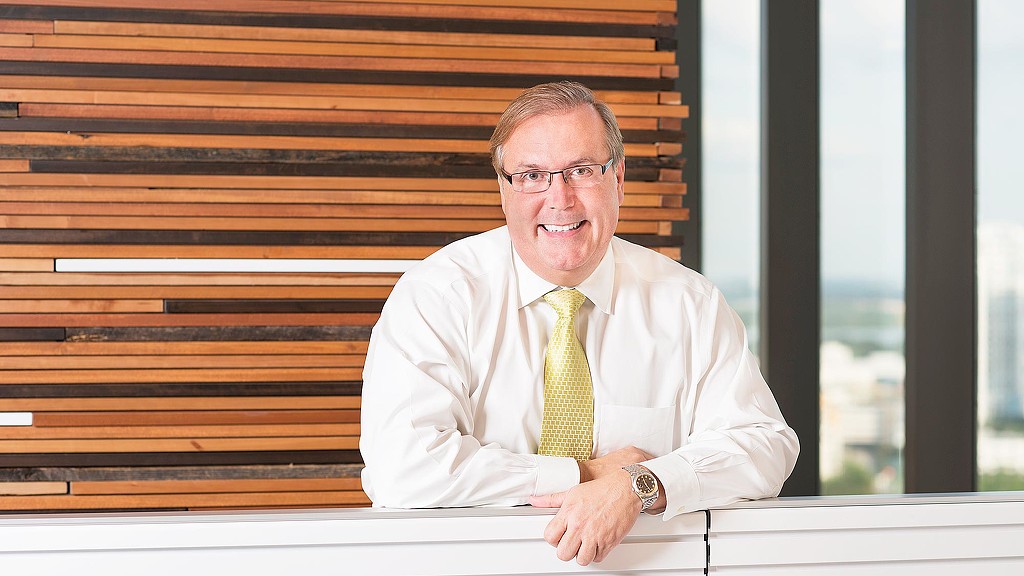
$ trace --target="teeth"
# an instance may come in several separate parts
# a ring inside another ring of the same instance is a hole
[[[543,226],[546,231],[551,232],[563,232],[575,229],[579,227],[583,221],[572,224],[563,226],[545,224]]]

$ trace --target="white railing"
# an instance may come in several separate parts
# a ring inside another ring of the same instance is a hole
[[[443,575],[593,573],[775,575],[943,575],[947,574],[1024,575],[1024,492],[957,495],[786,499],[743,503],[723,509],[689,514],[666,521],[644,515],[624,542],[604,562],[584,568],[559,561],[541,535],[552,512],[528,507],[405,511],[360,509],[354,510],[37,515],[0,515],[0,575],[117,575],[292,574]]]

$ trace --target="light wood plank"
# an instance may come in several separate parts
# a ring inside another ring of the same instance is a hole
[[[256,273],[208,273],[203,275],[178,273],[105,273],[49,272],[25,274],[6,272],[0,274],[0,285],[10,286],[23,285],[55,285],[74,286],[97,285],[108,286],[127,285],[174,286],[303,286],[313,284],[321,286],[354,287],[385,287],[389,290],[399,278],[400,274],[376,274],[288,273],[268,274]],[[385,294],[378,289],[366,292],[367,296]]]
[[[0,356],[115,356],[198,355],[209,356],[250,354],[259,355],[315,355],[319,354],[342,355],[365,355],[368,347],[365,342],[335,341],[286,341],[280,342],[248,341],[187,342],[5,342],[0,348]]]
[[[175,480],[153,481],[75,481],[71,483],[71,493],[78,495],[176,494],[227,493],[268,492],[316,492],[339,491],[361,491],[361,484],[359,478],[288,478],[286,479],[238,479],[216,480]]]
[[[257,12],[332,15],[414,17],[469,19],[527,20],[654,25],[661,23],[661,11],[639,11],[630,6],[608,4],[608,0],[598,0],[609,7],[602,10],[588,10],[589,4],[577,2],[572,8],[554,8],[545,3],[531,10],[523,10],[519,4],[503,3],[493,7],[485,5],[481,6],[478,1],[463,2],[455,6],[448,6],[430,3],[400,4],[345,2],[341,3],[276,0],[218,0],[217,11],[236,12]],[[14,0],[11,4],[109,7],[108,0]],[[168,6],[159,0],[120,0],[118,7],[163,10]],[[211,9],[209,3],[202,0],[178,0],[173,7],[179,10],[202,11]],[[645,4],[655,0],[639,0]]]
[[[75,370],[16,370],[0,369],[0,388],[5,383],[32,384],[119,384],[142,383],[215,383],[301,382],[360,381],[362,377],[362,368],[300,368],[253,367],[229,369],[203,368],[129,370],[104,369]]]
[[[522,89],[516,88],[398,84],[355,84],[175,79],[143,78],[121,78],[66,76],[41,76],[11,75],[4,77],[4,85],[9,88],[136,92],[151,93],[160,92],[247,95],[340,96],[380,98],[383,93],[389,98],[441,99],[446,100],[489,100],[507,103],[516,97]],[[594,95],[610,104],[658,104],[659,100],[656,93],[643,91],[597,90]],[[335,32],[338,30],[318,29],[327,32]],[[558,37],[573,42],[574,38]],[[600,43],[608,39],[594,38]],[[531,34],[530,40],[538,38]],[[267,30],[259,26],[256,30]],[[387,30],[388,35],[396,32]],[[516,36],[518,42],[522,37]]]
[[[254,218],[153,217],[141,216],[124,217],[84,216],[36,216],[0,215],[0,226],[12,229],[23,228],[61,229],[170,230],[308,231],[431,232],[454,232],[477,233],[484,232],[505,225],[505,220],[454,220],[450,219],[420,220],[382,220],[370,218]],[[620,221],[616,229],[618,234],[658,234],[657,223]]]
[[[378,58],[372,57],[221,53],[195,52],[174,52],[150,50],[134,50],[130,51],[102,49],[0,47],[0,59],[46,62],[59,61],[100,64],[121,64],[183,66],[223,66],[230,67],[353,70],[396,72],[455,73],[459,72],[492,73],[497,69],[506,74],[539,74],[564,77],[578,74],[580,65],[575,63],[527,61],[475,60],[397,58]],[[654,64],[589,64],[586,71],[592,75],[642,79],[671,78],[673,69],[678,76],[678,67]]]
[[[675,53],[666,51],[620,51],[616,50],[548,49],[536,47],[530,42],[527,47],[516,47],[460,46],[392,43],[388,44],[289,41],[180,37],[132,36],[109,36],[57,34],[36,36],[33,44],[32,37],[25,35],[12,35],[20,42],[7,44],[13,46],[36,46],[40,48],[180,52],[211,54],[251,54],[307,56],[393,58],[504,62],[587,63],[638,64],[671,64],[675,62]],[[4,35],[0,34],[0,43],[4,42]]]
[[[116,254],[125,258],[334,258],[344,259],[353,258],[378,259],[417,259],[424,258],[438,250],[441,246],[206,246],[106,244],[102,245],[34,244],[0,244],[0,257],[94,258],[101,258]]]
[[[185,107],[194,108],[239,108],[263,110],[278,109],[373,111],[384,111],[397,114],[404,113],[487,114],[483,119],[490,120],[503,112],[509,101],[491,100],[373,97],[232,94],[230,98],[218,93],[117,91],[109,90],[65,90],[0,88],[0,99],[22,102],[28,112],[35,110],[30,104],[58,104]],[[608,105],[618,117],[688,118],[688,107],[675,105],[616,103],[612,102]],[[325,115],[305,118],[324,119]],[[407,115],[404,120],[414,118]]]
[[[309,450],[358,450],[358,438],[350,437],[290,437],[288,438],[213,438],[191,439],[187,438],[171,439],[113,439],[13,440],[0,440],[0,452],[11,454],[64,453],[91,453],[102,452],[121,453],[144,452],[213,452],[236,451],[286,451]]]
[[[210,368],[233,369],[294,368],[361,368],[365,361],[365,355],[281,355],[271,354],[251,356],[225,355],[146,355],[124,356],[117,355],[103,356],[6,356],[10,352],[5,350],[0,359],[1,370],[80,370],[113,369],[121,370],[136,369],[141,370],[164,369],[201,369]]]
[[[69,494],[68,482],[16,482],[0,481],[0,496],[54,495]]]
[[[310,314],[290,314],[264,313],[262,314],[172,314],[164,315],[142,314],[37,314],[30,315],[10,314],[0,314],[0,325],[8,327],[40,327],[44,326],[75,327],[118,326],[122,327],[139,326],[371,326],[376,323],[379,314],[371,313],[361,313],[339,314],[332,313]]]
[[[194,397],[182,398],[178,397],[158,398],[70,398],[20,399],[0,398],[0,411],[28,411],[40,413],[51,411],[98,411],[103,410],[126,411],[181,410],[285,410],[308,409],[359,409],[361,398],[353,396],[301,396],[299,397]]]
[[[125,426],[237,425],[243,425],[337,423],[358,423],[360,418],[358,409],[318,410],[294,410],[282,409],[280,410],[215,410],[193,411],[169,410],[149,412],[145,411],[41,412],[34,414],[34,425],[38,427]]]
[[[245,190],[205,189],[176,189],[170,199],[166,191],[146,188],[65,188],[41,187],[37,188],[8,188],[4,194],[8,200],[20,202],[41,202],[154,203],[158,202],[192,204],[194,210],[201,211],[201,204],[251,204],[257,202],[265,204],[289,204],[302,203],[319,206],[339,204],[346,205],[415,205],[419,207],[436,206],[500,206],[500,196],[496,191],[489,193],[463,192],[445,193],[412,191],[330,190],[284,191],[268,189]],[[668,196],[630,192],[630,184],[626,182],[623,208],[681,207],[681,202],[673,206],[665,206]]]
[[[397,220],[440,219],[500,221],[505,217],[500,205],[485,207],[454,205],[372,204],[366,205],[274,204],[194,204],[155,202],[151,203],[52,202],[7,202],[0,200],[0,215],[74,215],[191,217],[260,218],[368,219]],[[646,208],[622,207],[619,212],[620,221],[685,220],[684,210],[669,208]]]
[[[21,285],[4,287],[4,295],[9,298],[103,298],[108,297],[127,298],[200,299],[351,299],[355,298],[386,299],[390,292],[390,288],[366,288],[299,286],[238,286],[234,287],[204,286],[189,287],[185,286],[74,286]]]
[[[520,47],[524,36],[517,34],[501,34],[426,32],[395,30],[372,30],[309,28],[291,28],[259,26],[198,25],[131,22],[116,22],[59,20],[52,23],[40,22],[50,27],[39,29],[61,34],[111,36],[135,36],[264,40],[380,44],[491,47]],[[655,41],[651,38],[529,35],[531,47],[551,49],[577,49],[629,51],[654,51]],[[35,32],[35,30],[7,30],[22,32]],[[513,92],[509,100],[516,96]]]
[[[163,300],[125,300],[103,299],[50,300],[40,299],[29,300],[9,299],[0,299],[0,314],[70,314],[83,313],[87,314],[102,313],[163,313]]]
[[[23,173],[28,172],[30,168],[28,160],[18,159],[0,159],[0,173]]]
[[[127,439],[236,438],[270,438],[330,436],[345,437],[359,437],[359,423],[343,423],[341,424],[268,424],[252,425],[162,426],[113,426],[91,427],[20,427],[5,429],[2,438],[6,440],[74,440]]]
[[[329,492],[287,492],[226,494],[222,493],[206,494],[127,495],[102,495],[22,496],[0,497],[0,509],[12,511],[44,510],[152,509],[163,508],[193,508],[208,507],[227,508],[281,506],[289,507],[302,506],[366,506],[370,502],[362,491],[333,491]]]
[[[0,271],[5,272],[52,272],[54,269],[54,260],[45,258],[0,258]]]

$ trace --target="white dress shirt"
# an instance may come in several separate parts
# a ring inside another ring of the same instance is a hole
[[[543,371],[546,345],[558,314],[541,297],[556,287],[531,271],[516,254],[505,226],[449,245],[410,269],[397,283],[372,334],[364,371],[360,449],[366,466],[362,474],[363,488],[376,506],[412,508],[526,504],[528,497],[565,491],[579,483],[579,469],[574,459],[537,455],[543,410]],[[588,298],[577,313],[576,330],[589,361],[594,390],[594,458],[633,444],[656,457],[643,463],[660,479],[667,497],[666,517],[740,500],[776,496],[795,463],[799,445],[794,431],[787,425],[748,348],[744,327],[717,288],[698,274],[653,251],[614,237],[596,272],[576,287]]]

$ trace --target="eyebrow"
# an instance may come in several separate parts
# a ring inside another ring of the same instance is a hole
[[[584,157],[579,157],[565,166],[561,170],[577,166],[591,164],[602,164],[588,156],[582,156]],[[538,164],[534,163],[519,164],[515,168],[508,172],[509,174],[523,172],[521,171],[542,170],[546,170]]]

